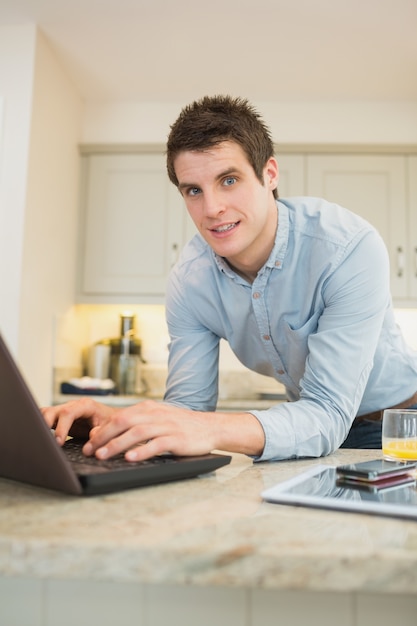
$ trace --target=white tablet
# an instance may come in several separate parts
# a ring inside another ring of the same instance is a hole
[[[263,491],[261,495],[263,499],[270,502],[288,505],[341,510],[375,514],[405,518],[417,519],[417,490],[416,481],[414,477],[408,482],[398,485],[390,485],[384,488],[377,488],[373,485],[361,485],[349,486],[341,484],[335,467],[319,464],[295,477]]]

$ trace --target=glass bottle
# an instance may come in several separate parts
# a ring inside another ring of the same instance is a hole
[[[111,353],[110,362],[110,376],[116,384],[119,394],[126,395],[133,395],[143,393],[145,389],[142,378],[141,365],[144,362],[142,358],[142,349],[141,340],[135,334],[135,315],[131,313],[121,313],[120,337],[110,340]]]

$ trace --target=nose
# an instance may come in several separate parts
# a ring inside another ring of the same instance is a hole
[[[205,190],[203,196],[203,211],[205,216],[210,217],[216,217],[220,214],[224,212],[225,208],[223,203],[219,194],[214,191],[209,191]]]

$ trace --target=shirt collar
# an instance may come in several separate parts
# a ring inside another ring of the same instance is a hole
[[[278,224],[274,246],[264,267],[268,267],[277,269],[281,269],[283,264],[285,255],[287,250],[289,234],[289,215],[287,206],[277,200],[276,202],[278,213]]]

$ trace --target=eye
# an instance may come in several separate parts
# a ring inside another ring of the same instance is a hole
[[[236,178],[232,176],[229,176],[225,178],[223,182],[224,186],[231,186],[235,184],[236,180]]]
[[[187,195],[189,196],[193,196],[197,195],[202,192],[201,191],[200,188],[196,187],[192,187],[187,190]]]

